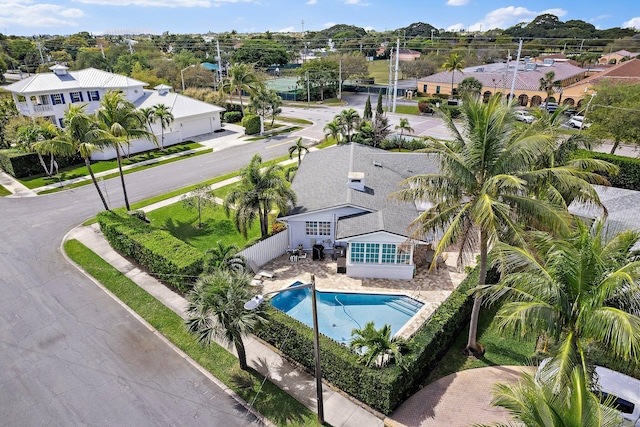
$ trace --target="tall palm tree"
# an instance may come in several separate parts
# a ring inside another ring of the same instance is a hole
[[[458,261],[460,265],[479,249],[480,255],[478,285],[484,285],[486,279],[488,250],[499,240],[508,238],[516,242],[523,242],[522,231],[517,219],[526,219],[531,224],[554,231],[567,232],[570,219],[567,211],[558,200],[531,196],[532,190],[527,183],[538,178],[535,161],[538,157],[554,148],[554,134],[539,128],[536,132],[519,130],[513,117],[513,107],[501,102],[500,97],[491,97],[486,104],[480,99],[470,99],[461,107],[462,117],[460,126],[449,116],[443,117],[455,140],[445,144],[434,142],[424,151],[434,155],[440,160],[440,173],[415,176],[405,180],[406,188],[395,193],[395,197],[405,202],[428,201],[434,204],[413,222],[415,236],[441,235],[436,247],[436,256],[455,244],[459,244]],[[575,167],[544,168],[547,177],[556,181],[556,186],[565,188],[571,186],[584,190],[586,199],[593,190],[586,178],[594,175]],[[472,311],[467,348],[471,351],[482,351],[476,342],[477,326],[482,297],[476,296]],[[597,194],[591,194],[591,201],[598,203]]]
[[[328,123],[324,126],[324,130],[325,138],[329,138],[329,137],[333,138],[336,142],[338,144],[340,144],[341,128],[340,124],[334,119],[333,121]]]
[[[492,391],[494,396],[492,404],[506,409],[519,424],[528,427],[612,427],[621,425],[621,420],[618,413],[612,408],[601,405],[600,399],[591,391],[590,382],[577,366],[571,373],[569,385],[560,389],[555,388],[552,382],[547,378],[534,377],[530,374],[523,374],[518,385],[506,384],[497,384]]]
[[[465,62],[462,58],[458,53],[451,53],[444,64],[443,63],[443,68],[447,71],[452,73],[451,84],[451,98],[453,98],[454,84],[454,80],[455,72],[458,71],[462,72]]]
[[[134,105],[124,97],[123,93],[118,91],[108,91],[101,100],[100,106],[96,112],[96,116],[101,125],[100,139],[104,142],[108,143],[115,149],[118,166],[126,209],[130,211],[130,207],[122,168],[121,147],[129,146],[131,139],[145,139],[153,142],[157,144],[157,140],[154,134],[147,130],[146,119]]]
[[[297,154],[298,162],[298,166],[300,166],[302,153],[305,152],[305,153],[309,152],[309,149],[302,144],[302,137],[301,137],[297,140],[295,145],[289,147],[288,151],[290,158],[291,159],[296,152]]]
[[[234,272],[243,272],[246,268],[246,258],[242,255],[238,254],[238,248],[234,245],[225,245],[222,241],[217,241],[215,246],[206,250],[203,257],[204,269],[203,268],[204,274],[210,274],[217,270],[228,270]]]
[[[242,92],[252,93],[263,85],[258,77],[255,70],[247,64],[243,63],[235,63],[230,66],[228,70],[228,77],[223,86],[223,90],[230,93],[236,92],[240,100],[242,114],[244,115],[244,107],[243,103]]]
[[[401,151],[403,139],[402,139],[404,130],[405,131],[410,132],[414,132],[414,129],[411,127],[409,122],[407,118],[400,118],[400,120],[399,125],[395,125],[395,130],[399,130],[401,131],[400,136],[398,142],[398,151]]]
[[[355,109],[346,109],[341,112],[336,116],[335,121],[339,124],[346,139],[346,142],[351,142],[351,137],[353,130],[357,127],[360,122],[360,117],[358,113]]]
[[[235,347],[241,369],[247,370],[246,351],[244,346],[243,339],[254,331],[261,323],[265,321],[264,312],[260,307],[254,310],[246,310],[243,305],[254,296],[249,285],[251,280],[250,276],[241,272],[233,272],[226,270],[218,270],[209,275],[199,278],[187,296],[188,301],[186,326],[188,331],[196,336],[198,341],[204,345],[209,345],[217,338]]]
[[[58,146],[51,141],[57,133],[57,129],[52,123],[43,121],[35,121],[27,126],[19,128],[16,134],[16,138],[20,149],[27,152],[32,152],[37,154],[39,161],[47,176],[51,176],[57,174],[57,164],[55,161],[55,155],[65,155],[65,145]],[[49,167],[45,162],[43,156],[49,156]]]
[[[546,73],[545,72],[544,76],[539,79],[539,90],[546,92],[546,97],[545,102],[549,102],[549,100],[553,95],[555,91],[555,87],[559,84],[555,80],[555,71],[550,71]]]
[[[369,367],[374,366],[382,367],[392,363],[401,364],[403,359],[403,353],[407,347],[405,341],[399,337],[391,337],[391,325],[385,324],[380,330],[376,329],[373,321],[366,323],[364,328],[357,328],[352,330],[352,334],[353,338],[349,344],[350,348],[359,354],[359,360]]]
[[[558,238],[543,232],[531,233],[530,243],[522,248],[498,242],[494,250],[497,264],[504,274],[499,284],[484,287],[482,291],[492,302],[499,298],[505,301],[498,312],[499,327],[504,330],[520,331],[524,336],[548,336],[559,345],[554,361],[560,372],[553,381],[562,386],[568,382],[573,368],[578,365],[585,373],[590,371],[589,354],[590,348],[597,348],[614,358],[635,362],[640,361],[640,261],[634,248],[640,241],[640,231],[624,231],[613,236],[601,219],[590,226],[578,220],[575,232],[564,238]]]
[[[161,127],[161,140],[160,149],[164,151],[164,132],[167,127],[174,121],[174,117],[169,107],[164,104],[158,104],[153,107],[153,111],[154,121],[159,120]]]
[[[92,169],[90,157],[94,153],[102,150],[101,142],[97,137],[98,124],[94,116],[86,114],[86,104],[71,104],[65,112],[63,119],[64,127],[58,134],[55,139],[55,143],[59,145],[65,144],[72,148],[72,151],[79,154],[83,159],[93,183],[103,204],[105,210],[109,210],[108,205],[97,181],[94,173]]]
[[[290,205],[294,205],[296,198],[295,193],[291,190],[281,171],[281,167],[277,165],[271,165],[263,168],[261,155],[255,154],[247,166],[241,169],[240,174],[241,179],[240,185],[229,193],[224,201],[225,214],[230,215],[231,207],[235,208],[234,220],[236,228],[246,237],[248,230],[255,219],[259,219],[262,239],[269,236],[269,213],[275,205],[282,213],[286,212]]]
[[[154,109],[153,107],[149,107],[147,108],[140,108],[139,110],[142,115],[145,119],[148,126],[149,126],[150,129],[151,127],[155,121],[156,120],[154,114]]]

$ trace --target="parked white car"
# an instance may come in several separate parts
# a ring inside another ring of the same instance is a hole
[[[585,120],[585,117],[580,115],[573,115],[569,121],[568,125],[573,128],[580,128],[585,129],[590,127],[591,123]]]
[[[523,110],[518,110],[516,111],[515,112],[515,119],[529,124],[536,120],[536,117]]]

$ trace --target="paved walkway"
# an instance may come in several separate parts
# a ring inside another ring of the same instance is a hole
[[[407,400],[385,420],[385,426],[392,427],[465,427],[476,424],[508,423],[511,419],[505,409],[491,406],[492,395],[491,390],[495,383],[516,383],[522,372],[528,372],[532,373],[534,368],[515,366],[498,366],[465,370],[442,378],[425,387]]]
[[[315,378],[301,368],[290,363],[269,347],[254,338],[245,339],[248,364],[313,411],[317,411],[316,400]],[[71,231],[67,237],[69,239],[77,239],[183,318],[185,319],[186,299],[172,291],[112,249],[101,233],[98,224],[87,227],[80,226]],[[324,384],[323,389],[325,420],[334,427],[383,427],[383,415],[366,408]],[[232,348],[228,350],[235,354],[235,350]]]

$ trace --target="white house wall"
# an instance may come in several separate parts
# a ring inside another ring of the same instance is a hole
[[[348,276],[355,278],[371,278],[394,279],[409,280],[413,279],[415,265],[379,264],[351,264],[347,263],[346,267]]]
[[[332,248],[335,241],[335,227],[337,219],[341,217],[363,212],[363,210],[355,207],[345,206],[327,210],[310,212],[311,213],[297,215],[288,219],[287,220],[288,229],[291,247],[295,248],[302,244],[305,251],[312,251],[312,242],[321,243],[325,240],[331,240],[325,246],[328,248]],[[305,223],[308,221],[326,221],[331,222],[331,231],[329,236],[316,236],[306,235],[306,228]]]

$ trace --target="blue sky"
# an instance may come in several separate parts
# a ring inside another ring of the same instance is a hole
[[[493,28],[506,28],[520,22],[527,22],[544,13],[554,14],[562,21],[574,19],[591,23],[600,29],[616,27],[633,27],[640,30],[640,2],[636,0],[517,1],[513,0],[255,0],[0,0],[0,32],[7,35],[70,34],[82,31],[98,34],[106,32],[148,31],[160,34],[166,31],[176,34],[235,31],[242,32],[288,32],[306,30],[320,30],[337,23],[350,24],[379,31],[399,28],[414,22],[426,22],[438,28],[477,31]]]

